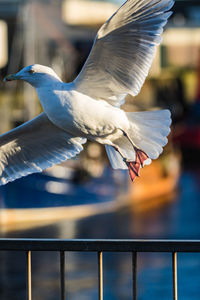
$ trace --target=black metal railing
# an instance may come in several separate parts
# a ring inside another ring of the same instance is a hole
[[[27,287],[26,292],[27,300],[31,300],[32,295],[31,284],[31,251],[56,251],[60,253],[60,282],[61,300],[64,300],[66,296],[65,287],[65,252],[71,251],[97,252],[98,272],[98,299],[103,300],[103,252],[128,252],[132,253],[132,264],[133,300],[137,300],[137,252],[166,252],[172,254],[172,283],[173,299],[178,300],[177,291],[177,252],[185,252],[189,253],[194,252],[200,252],[200,240],[84,240],[76,239],[72,240],[50,239],[0,239],[0,251],[5,250],[10,251],[15,250],[26,252],[26,259],[27,278],[26,276]]]

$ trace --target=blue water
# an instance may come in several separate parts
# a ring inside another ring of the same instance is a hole
[[[9,183],[6,185],[0,187],[0,207],[7,208],[16,208],[21,209],[28,208],[55,207],[68,206],[109,202],[116,198],[121,193],[127,191],[127,173],[123,171],[118,171],[114,173],[108,166],[104,171],[101,177],[91,177],[87,176],[86,179],[83,174],[80,176],[79,183],[77,183],[77,178],[69,174],[69,178],[57,178],[51,174],[37,173],[24,177]]]
[[[134,213],[130,206],[124,207],[108,214],[94,216],[80,220],[74,221],[67,220],[58,224],[19,233],[11,233],[7,236],[17,237],[70,238],[147,238],[192,239],[200,239],[200,171],[183,171],[179,184],[177,192],[172,201],[164,202],[152,210]],[[148,254],[138,254],[138,300],[153,300],[165,300],[172,299],[172,284],[171,255],[164,253],[160,254],[154,253]],[[81,300],[97,299],[97,257],[95,253],[66,253],[66,286],[67,290],[66,299]],[[132,292],[131,271],[131,255],[126,253],[105,253],[103,257],[104,267],[104,299],[108,300],[131,299]],[[59,265],[59,258],[58,253],[48,253],[33,253],[32,261],[33,273],[32,281],[33,285],[33,299],[42,300],[59,300],[59,281],[58,277]],[[0,256],[0,300],[25,299],[25,257],[23,253],[7,253],[3,252]],[[183,300],[200,299],[200,254],[178,254],[178,297]]]

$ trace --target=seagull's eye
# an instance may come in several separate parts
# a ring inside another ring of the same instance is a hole
[[[34,70],[32,70],[32,69],[27,72],[31,74],[35,73]]]

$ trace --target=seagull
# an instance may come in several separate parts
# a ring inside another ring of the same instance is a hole
[[[64,83],[50,67],[34,64],[26,67],[16,73],[5,77],[3,81],[24,80],[34,87],[44,111],[31,120],[0,136],[0,184],[2,185],[26,175],[38,172],[76,156],[83,150],[83,145],[88,140],[97,142],[105,146],[110,163],[114,169],[128,169],[132,181],[138,176],[140,168],[151,163],[152,159],[158,158],[168,141],[167,137],[170,131],[171,119],[170,111],[166,109],[162,110],[135,112],[126,112],[119,107],[124,103],[127,94],[134,96],[138,94],[148,74],[157,47],[160,43],[163,29],[172,12],[170,10],[174,4],[174,0],[127,0],[101,27],[97,33],[90,53],[81,71],[74,81],[69,83]]]

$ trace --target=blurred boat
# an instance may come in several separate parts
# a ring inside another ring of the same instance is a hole
[[[15,230],[42,226],[68,219],[74,219],[96,214],[105,213],[126,205],[131,201],[132,205],[136,210],[154,206],[160,197],[163,200],[165,196],[169,196],[175,189],[179,175],[179,161],[177,156],[172,153],[163,156],[148,166],[141,170],[141,177],[136,179],[132,185],[125,170],[113,170],[101,159],[104,155],[99,152],[101,148],[97,148],[96,144],[89,144],[84,159],[67,162],[63,164],[55,166],[43,172],[30,175],[10,183],[0,188],[1,203],[0,216],[0,227],[2,231]]]
[[[137,212],[146,210],[154,208],[174,198],[174,193],[176,190],[177,185],[180,174],[180,156],[174,153],[169,153],[171,154],[160,156],[162,157],[152,162],[152,164],[148,166],[143,168],[140,172],[141,177],[133,183],[130,187],[130,194],[132,206],[133,211]]]

